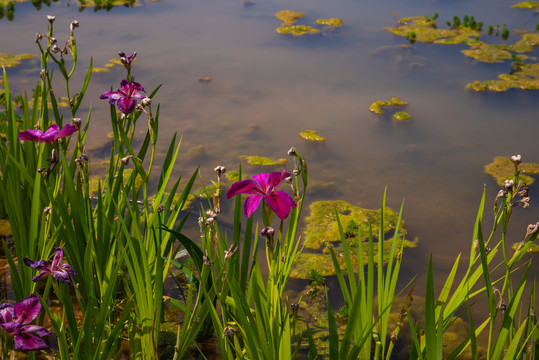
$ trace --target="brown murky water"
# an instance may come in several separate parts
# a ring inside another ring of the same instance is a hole
[[[418,293],[423,292],[428,255],[433,252],[436,275],[444,277],[459,252],[468,253],[475,215],[484,185],[490,198],[494,199],[497,189],[495,181],[483,173],[483,167],[496,156],[521,153],[525,162],[538,162],[539,105],[538,92],[511,91],[499,94],[470,92],[463,87],[471,81],[493,79],[511,68],[510,62],[499,64],[479,63],[461,54],[464,45],[451,46],[415,43],[410,51],[403,52],[394,47],[408,42],[384,30],[402,16],[439,14],[439,24],[458,16],[469,14],[488,25],[505,24],[510,29],[534,29],[539,21],[533,13],[510,8],[505,0],[448,1],[418,0],[401,1],[319,0],[270,0],[244,5],[241,0],[142,0],[140,6],[132,8],[119,7],[108,11],[79,10],[74,2],[60,1],[38,11],[29,3],[17,4],[14,21],[0,20],[0,52],[37,54],[34,33],[47,31],[46,14],[56,15],[56,35],[60,42],[67,36],[70,22],[77,18],[81,26],[77,31],[81,75],[92,57],[95,66],[103,67],[119,51],[138,53],[133,72],[137,80],[148,90],[164,84],[154,100],[161,103],[161,143],[164,149],[173,132],[183,135],[182,149],[176,172],[187,176],[199,165],[206,181],[213,177],[212,168],[219,164],[233,170],[240,164],[240,155],[259,155],[280,159],[292,145],[308,160],[311,185],[308,201],[341,199],[370,208],[379,208],[381,192],[388,186],[388,204],[396,210],[405,198],[404,215],[410,238],[419,237],[419,247],[404,254],[403,285],[416,275]],[[88,143],[96,159],[106,144],[105,135],[110,131],[107,102],[97,98],[102,91],[118,87],[125,70],[116,67],[109,72],[94,74],[80,117],[84,119],[91,105],[92,113]],[[274,29],[281,24],[273,15],[283,8],[305,12],[302,24],[312,24],[317,18],[338,17],[344,21],[343,27],[319,36],[300,38],[278,35]],[[395,95],[410,103],[406,109],[413,119],[402,123],[368,112],[370,102],[387,99]],[[36,60],[7,71],[14,91],[29,89],[37,82],[38,64]],[[533,185],[531,189],[533,205],[527,210],[518,209],[511,220],[510,236],[519,242],[528,224],[539,220]],[[312,128],[327,140],[322,143],[308,143],[299,137],[299,132]],[[244,165],[249,175],[262,170]],[[198,82],[199,77],[211,77],[211,82]],[[512,32],[508,40],[514,42],[519,38]],[[539,56],[537,48],[530,56]]]

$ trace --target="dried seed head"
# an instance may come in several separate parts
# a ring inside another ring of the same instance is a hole
[[[504,183],[504,188],[508,191],[512,191],[513,185],[514,185],[514,181],[511,179],[509,180],[505,180]]]
[[[47,169],[44,167],[42,167],[38,169],[37,172],[41,174],[43,174],[43,172]]]
[[[236,332],[236,331],[233,327],[229,326],[226,326],[223,330],[223,338],[225,337],[229,337],[229,338],[234,336]]]
[[[164,212],[165,210],[165,206],[162,204],[160,204],[157,208],[157,212],[160,214]]]
[[[127,156],[120,159],[120,160],[124,166],[128,165],[129,161],[129,159],[133,156],[129,155]]]
[[[228,251],[224,251],[225,256],[224,260],[226,261],[236,252],[238,248],[237,245],[234,249],[233,244],[229,247]]]
[[[210,217],[206,219],[205,224],[206,225],[211,225],[215,220],[215,218],[211,217]]]
[[[207,252],[206,253],[203,257],[203,259],[204,265],[209,266],[211,265],[210,259],[209,258]]]
[[[213,218],[217,216],[217,215],[214,211],[210,210],[207,210],[205,213],[208,218]]]
[[[50,214],[52,210],[51,207],[47,207],[49,206],[45,207],[43,213],[45,216]]]
[[[135,108],[135,110],[140,111],[144,111],[144,108],[141,104],[137,104]]]
[[[39,33],[36,33],[36,38],[35,42],[38,43],[43,37],[43,35]]]
[[[525,186],[524,186],[519,190],[520,191],[516,194],[522,197],[528,197],[529,195],[529,188]]]
[[[261,236],[262,236],[269,239],[269,238],[273,238],[275,232],[274,228],[267,226],[269,227],[264,227],[261,231]]]
[[[54,44],[51,49],[51,52],[56,53],[58,53],[62,51],[57,45],[58,44]]]
[[[52,45],[57,43],[57,39],[53,37],[51,37],[50,40],[50,44]]]
[[[55,16],[49,15],[47,15],[47,19],[48,21],[51,25],[53,24],[55,20]]]
[[[298,176],[300,174],[300,170],[296,168],[293,170],[293,175]]]

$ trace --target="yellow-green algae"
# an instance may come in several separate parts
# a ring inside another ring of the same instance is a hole
[[[398,111],[400,112],[396,112],[393,116],[394,119],[400,121],[406,121],[410,119],[411,117],[412,116],[408,113],[404,111]]]
[[[303,25],[295,25],[291,26],[287,26],[279,27],[276,29],[277,33],[284,34],[291,34],[297,36],[299,36],[307,34],[315,34],[320,32],[320,30],[315,28],[311,26]]]
[[[6,236],[10,236],[12,235],[12,231],[11,226],[9,221],[5,219],[0,219],[0,236],[4,237]]]
[[[377,114],[383,114],[383,109],[382,111],[381,106],[395,106],[408,105],[408,103],[404,101],[403,101],[397,97],[393,97],[388,101],[381,101],[381,100],[374,102],[369,106],[369,110]]]
[[[228,181],[238,181],[239,179],[239,172],[235,170],[231,171],[227,171],[225,174],[226,177]]]
[[[305,249],[318,250],[323,249],[322,253],[311,253],[303,252],[299,257],[291,276],[299,278],[308,278],[309,270],[314,269],[325,276],[334,275],[334,269],[330,254],[325,245],[329,243],[333,246],[342,267],[345,263],[340,246],[340,236],[336,219],[335,210],[337,211],[351,249],[353,264],[357,269],[367,262],[367,254],[365,246],[363,246],[360,263],[359,259],[358,242],[363,243],[368,237],[370,225],[374,234],[378,234],[381,214],[381,210],[371,210],[352,205],[342,200],[335,201],[316,201],[310,205],[310,215],[306,220],[307,224],[304,231]],[[391,235],[390,233],[395,230],[398,214],[389,208],[385,208],[384,234]],[[388,261],[389,253],[392,243],[392,235],[388,240],[384,240],[384,248],[386,252],[384,256],[384,262]],[[404,229],[404,221],[401,221],[400,235],[399,239],[403,238],[406,233]],[[415,247],[416,243],[408,240],[404,240],[404,247]],[[403,240],[398,240],[397,248]],[[375,253],[377,250],[377,245],[375,245]]]
[[[436,27],[436,21],[424,15],[420,16],[401,18],[399,21],[400,26],[396,27],[385,27],[385,29],[396,35],[402,36],[407,38],[412,37],[414,41],[423,42],[434,42],[439,39],[444,38],[459,38],[458,42],[467,42],[473,40],[472,38],[478,37],[481,33],[480,31],[471,29],[471,28],[462,26],[457,29],[440,29]]]
[[[20,54],[16,55],[3,53],[0,53],[0,67],[14,67],[19,65],[22,60],[32,59],[32,55],[28,54]]]
[[[19,3],[27,2],[30,0],[0,0],[0,5],[5,6],[9,4],[10,2]]]
[[[78,3],[80,7],[110,7],[126,5],[130,5],[134,6],[139,4],[139,0],[78,0]]]
[[[210,198],[212,197],[215,192],[216,192],[217,188],[214,184],[209,186],[203,187],[196,189],[193,193],[193,194],[196,198],[200,198],[204,199],[209,197]]]
[[[514,174],[514,165],[509,157],[497,156],[499,157],[495,157],[492,163],[486,165],[484,168],[485,173],[494,177],[498,185],[503,186],[505,180],[512,179]],[[519,176],[519,180],[520,180],[527,185],[533,184],[534,180],[533,178],[523,174],[530,174],[535,175],[539,174],[539,164],[533,163],[521,163],[518,168],[523,171],[521,173]]]
[[[477,81],[467,84],[466,88],[479,92],[486,91],[501,92],[513,88],[523,90],[535,90],[539,89],[539,63],[533,64],[524,64],[520,66],[520,70],[511,74],[500,74],[497,80]]]
[[[317,19],[316,22],[317,24],[326,25],[324,26],[338,27],[342,26],[342,20],[337,18],[331,18],[327,19]]]
[[[300,135],[303,139],[315,142],[320,142],[325,141],[325,138],[318,135],[316,131],[314,130],[306,130],[301,132],[300,131]]]
[[[515,8],[520,8],[525,9],[536,10],[536,12],[539,12],[539,1],[525,1],[513,5],[510,7]]]
[[[282,21],[282,26],[289,26],[293,25],[296,21],[296,19],[303,17],[305,14],[301,12],[290,10],[283,10],[276,12],[275,15],[278,19]]]
[[[275,160],[270,159],[266,157],[258,156],[253,156],[243,155],[239,158],[247,160],[248,164],[252,165],[271,166],[287,163],[287,159],[283,158]]]
[[[92,68],[92,72],[97,73],[102,73],[110,71],[106,68],[94,67]]]
[[[526,252],[529,253],[539,253],[539,245],[532,243],[529,248]],[[517,242],[512,245],[512,249],[515,251],[517,251],[520,247],[522,244],[521,242]]]

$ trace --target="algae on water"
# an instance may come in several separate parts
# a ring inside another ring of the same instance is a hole
[[[397,97],[393,97],[388,101],[383,101],[381,100],[373,102],[369,107],[369,110],[377,114],[383,114],[384,110],[380,107],[387,106],[397,106],[408,105],[408,103],[402,100]]]
[[[31,59],[33,55],[27,54],[20,54],[16,55],[3,53],[0,53],[0,67],[14,67],[20,65],[21,61],[24,60]]]
[[[404,111],[398,111],[400,112],[396,112],[393,116],[393,120],[394,119],[398,121],[406,121],[410,119],[411,119],[411,115]]]
[[[282,11],[278,11],[275,15],[278,19],[282,21],[282,26],[290,26],[294,24],[297,20],[296,19],[303,17],[305,14],[301,12],[290,10],[280,10]]]
[[[283,158],[275,160],[270,159],[266,157],[258,156],[253,156],[243,155],[239,158],[247,160],[248,164],[252,165],[271,166],[287,163],[287,159]]]
[[[352,205],[342,200],[336,201],[316,201],[310,205],[310,216],[306,218],[307,224],[304,231],[305,249],[300,255],[290,276],[300,278],[308,278],[309,272],[313,269],[325,276],[334,275],[334,268],[330,253],[326,248],[327,243],[332,245],[342,266],[344,266],[344,260],[340,243],[340,236],[335,211],[337,211],[341,223],[344,229],[345,237],[354,256],[352,256],[353,264],[357,269],[365,264],[367,260],[366,248],[362,245],[361,254],[359,250],[358,243],[364,244],[364,241],[368,239],[370,225],[374,235],[379,233],[381,210],[371,210]],[[384,261],[388,261],[389,253],[393,239],[393,235],[398,219],[398,214],[389,208],[385,208],[385,220],[383,232],[387,235],[384,241]],[[416,247],[416,242],[403,239],[406,233],[403,227],[405,222],[401,220],[397,246],[398,248],[403,240],[405,247]],[[375,245],[375,254],[378,249]]]
[[[306,130],[301,132],[300,131],[300,135],[303,139],[315,142],[321,142],[325,141],[325,138],[318,135],[316,131],[314,130]]]
[[[498,185],[503,186],[505,180],[512,179],[514,174],[514,165],[509,157],[498,156],[494,158],[493,162],[485,165],[484,169],[485,173],[492,176],[496,181]],[[522,171],[518,178],[526,185],[530,185],[534,183],[534,179],[531,177],[524,174],[530,174],[535,175],[539,174],[539,164],[533,163],[521,163],[518,168]]]

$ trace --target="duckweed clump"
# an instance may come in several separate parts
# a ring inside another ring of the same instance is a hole
[[[296,36],[300,36],[308,34],[316,34],[320,33],[320,29],[307,25],[294,25],[298,19],[306,15],[304,13],[291,10],[280,10],[275,15],[278,19],[282,21],[281,27],[276,28],[276,32],[282,34],[290,34]],[[342,25],[342,20],[337,18],[331,18],[327,19],[319,19],[315,23],[329,27],[338,27]]]
[[[243,155],[239,157],[242,159],[248,160],[247,161],[249,165],[270,166],[278,165],[283,164],[287,162],[287,159],[283,158],[282,158],[275,160],[270,159],[266,157],[258,156],[253,156]]]
[[[388,101],[383,101],[381,100],[373,102],[369,107],[369,110],[377,114],[383,114],[384,112],[382,108],[380,107],[385,106],[397,106],[408,105],[408,102],[406,102],[397,97],[393,97]]]
[[[321,142],[325,141],[325,138],[320,136],[319,136],[315,130],[307,130],[300,132],[300,136],[304,139],[310,141],[317,142]]]
[[[393,116],[393,120],[394,119],[398,121],[406,121],[410,119],[411,119],[411,115],[408,113],[404,111],[398,111],[400,112],[396,112]]]
[[[296,25],[292,26],[286,26],[280,27],[276,29],[277,33],[284,34],[290,34],[294,35],[299,36],[307,34],[315,34],[320,32],[320,30],[315,28],[311,26],[303,25]]]

